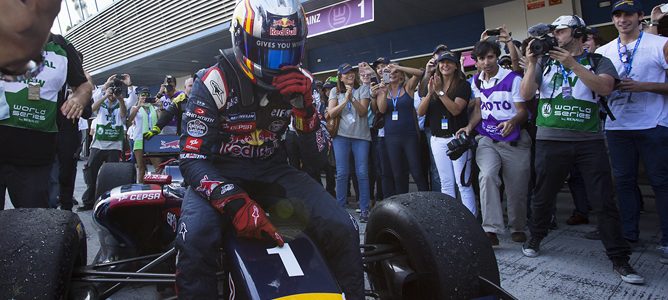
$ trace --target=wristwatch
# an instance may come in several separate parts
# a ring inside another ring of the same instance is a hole
[[[437,92],[438,96],[443,96],[446,94],[442,91],[439,91]]]

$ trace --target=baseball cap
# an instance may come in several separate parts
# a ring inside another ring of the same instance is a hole
[[[559,17],[551,24],[556,30],[561,29],[568,28],[581,27],[585,27],[586,25],[583,19],[578,16],[574,15],[563,15]]]
[[[351,65],[347,63],[344,63],[340,65],[337,70],[338,72],[338,74],[345,74],[349,72],[353,69]]]
[[[141,95],[142,94],[150,94],[150,92],[148,88],[147,87],[143,87],[138,89],[137,90],[137,94]]]
[[[443,61],[444,60],[448,60],[450,61],[458,64],[459,62],[459,60],[457,56],[453,53],[449,51],[447,51],[442,53],[437,57],[436,61],[439,62]]]
[[[643,10],[642,5],[640,1],[628,0],[618,0],[620,1],[616,1],[612,7],[611,14],[613,14],[617,11],[621,11],[631,13],[642,12]]]
[[[335,87],[337,82],[338,82],[338,78],[335,76],[329,76],[325,81],[322,87],[322,89],[332,88]]]
[[[174,83],[176,86],[176,80],[174,76],[170,75],[166,75],[165,78],[164,82],[165,84]]]
[[[443,44],[440,44],[436,46],[433,51],[432,54],[433,55],[441,51],[447,51],[448,49],[447,45]]]
[[[374,70],[378,64],[386,64],[386,65],[390,63],[390,60],[385,57],[378,57],[371,65]]]

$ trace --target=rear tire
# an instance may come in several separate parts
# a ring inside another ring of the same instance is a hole
[[[136,171],[134,164],[126,162],[118,162],[116,163],[104,163],[100,169],[97,178],[95,200],[99,199],[100,195],[114,188],[122,185],[136,183]]]
[[[377,203],[371,212],[365,234],[365,244],[387,244],[400,247],[398,253],[407,256],[407,263],[417,274],[416,280],[403,287],[403,295],[393,298],[414,299],[468,299],[480,296],[482,287],[477,276],[481,276],[498,285],[500,281],[498,268],[492,247],[480,225],[470,211],[457,200],[441,193],[431,192],[420,192],[394,196]],[[393,288],[387,279],[381,261],[371,263],[367,266],[369,278],[374,290],[382,296],[392,294]]]
[[[71,277],[73,268],[86,265],[86,240],[84,227],[77,215],[68,211],[52,209],[14,209],[0,211],[0,228],[5,228],[4,233],[0,237],[0,299],[66,299],[71,285]]]

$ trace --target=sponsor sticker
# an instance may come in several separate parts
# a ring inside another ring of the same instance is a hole
[[[184,150],[197,153],[199,152],[203,142],[202,139],[190,137],[187,137],[185,147],[184,145]]]
[[[192,120],[187,123],[187,130],[186,128],[188,135],[189,135],[193,137],[201,137],[205,136],[208,132],[208,126],[203,122],[199,120],[195,119],[196,120]]]
[[[277,20],[274,20],[271,27],[269,32],[270,36],[297,36],[297,29],[295,25],[295,21],[285,17]]]
[[[178,150],[179,148],[179,140],[176,140],[168,142],[162,141],[160,141],[160,150],[169,149],[174,149]]]

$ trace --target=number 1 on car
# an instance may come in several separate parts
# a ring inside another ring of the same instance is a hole
[[[283,247],[276,247],[267,249],[267,254],[278,254],[287,272],[289,277],[303,276],[304,274],[295,256],[288,243],[285,243]]]

